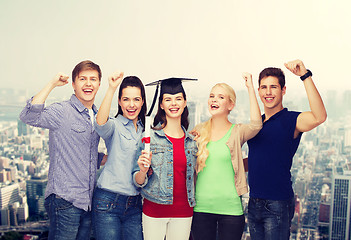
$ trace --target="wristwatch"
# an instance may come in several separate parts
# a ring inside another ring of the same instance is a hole
[[[312,72],[311,71],[307,69],[307,73],[306,73],[302,76],[300,76],[300,79],[303,81],[307,78],[311,76],[312,76]]]

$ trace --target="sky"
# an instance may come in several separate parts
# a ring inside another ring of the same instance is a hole
[[[35,94],[59,72],[71,75],[71,71],[78,62],[89,59],[100,65],[103,75],[99,96],[103,97],[108,86],[107,77],[115,71],[120,70],[125,72],[125,76],[132,75],[138,76],[145,84],[157,80],[169,77],[181,77],[198,78],[198,83],[187,83],[186,89],[193,94],[206,96],[215,83],[226,82],[236,90],[244,90],[245,86],[241,76],[242,72],[252,72],[256,88],[258,74],[263,68],[272,66],[282,68],[286,75],[288,94],[305,92],[301,81],[284,67],[284,62],[300,58],[313,73],[313,78],[322,95],[329,90],[340,91],[351,88],[350,70],[351,44],[351,2],[347,0],[297,0],[293,1],[269,0],[121,0],[108,1],[76,0],[0,0],[0,54],[1,88],[26,89],[29,95]],[[69,96],[73,91],[69,85],[53,91],[59,94]]]

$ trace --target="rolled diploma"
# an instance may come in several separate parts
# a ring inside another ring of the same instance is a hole
[[[145,136],[144,134],[145,139],[149,139],[150,137],[150,127],[151,129],[150,119],[151,117],[150,116],[146,116],[145,119]],[[145,142],[145,145],[144,150],[149,153],[150,151],[150,144],[149,142]],[[147,164],[145,164],[144,167],[149,167],[149,165]]]

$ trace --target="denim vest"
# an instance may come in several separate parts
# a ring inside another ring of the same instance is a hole
[[[133,181],[136,186],[141,188],[141,195],[150,201],[160,204],[164,204],[169,205],[173,204],[173,146],[170,140],[166,136],[163,130],[150,130],[150,150],[152,153],[151,167],[153,171],[151,175],[146,178],[144,184],[140,185],[135,181],[135,175],[140,169],[137,163],[138,158],[141,154],[141,152],[144,148],[144,144],[139,141],[133,171]],[[184,145],[187,162],[186,184],[189,207],[194,207],[195,205],[194,183],[197,146],[191,135],[188,134],[184,128],[185,136]]]

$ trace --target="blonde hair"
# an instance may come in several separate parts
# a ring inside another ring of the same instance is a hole
[[[212,121],[211,117],[209,120],[203,123],[196,128],[196,130],[199,134],[199,138],[196,140],[198,148],[197,157],[196,168],[196,172],[198,173],[203,170],[203,168],[207,165],[205,164],[209,154],[209,152],[207,148],[207,144],[208,144],[211,138]],[[225,83],[219,83],[212,87],[213,90],[216,87],[222,87],[225,91],[225,92],[229,99],[234,105],[235,107],[236,101],[236,95],[234,90],[232,87]]]

